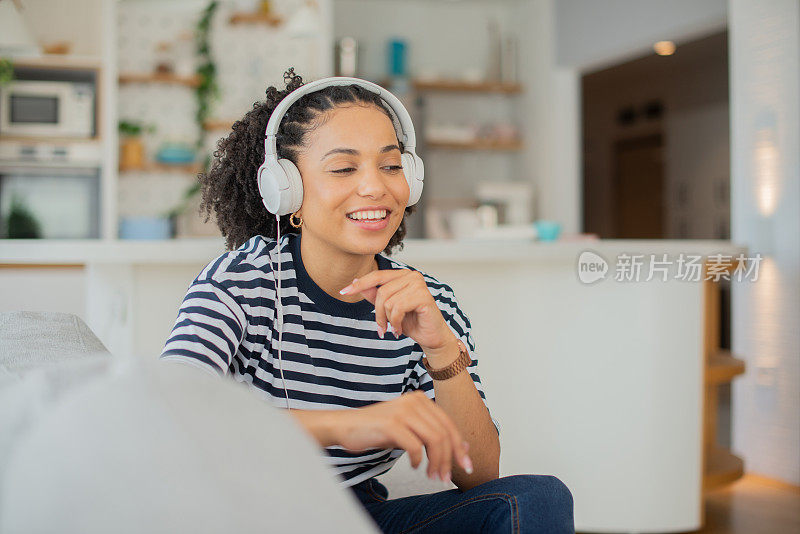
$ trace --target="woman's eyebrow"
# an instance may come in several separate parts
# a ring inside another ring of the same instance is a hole
[[[335,148],[326,153],[321,159],[322,160],[329,156],[333,154],[340,153],[357,156],[360,155],[360,152],[354,149],[350,148]],[[389,152],[393,150],[400,150],[399,146],[395,144],[382,147],[379,151],[379,153],[384,153]]]

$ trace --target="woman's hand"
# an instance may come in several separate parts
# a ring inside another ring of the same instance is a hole
[[[382,338],[387,329],[387,322],[391,324],[393,331],[397,337],[404,334],[414,339],[428,356],[452,343],[455,336],[447,325],[421,273],[410,269],[375,270],[358,279],[339,292],[350,295],[360,293],[369,301],[374,304],[378,333]]]
[[[467,453],[468,445],[449,416],[421,391],[417,390],[388,401],[378,402],[362,408],[343,411],[337,442],[348,451],[355,452],[376,448],[400,448],[406,450],[415,469],[421,464],[424,445],[428,458],[427,476],[431,478],[437,477],[445,481],[450,481],[451,467],[454,460],[468,473],[472,473],[472,465]]]

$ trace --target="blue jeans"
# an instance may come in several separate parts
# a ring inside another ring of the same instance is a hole
[[[350,487],[384,533],[434,533],[438,534],[453,533],[464,534],[481,532],[492,533],[519,533],[574,534],[573,501],[571,492],[558,478],[548,475],[514,475],[499,478],[479,485],[463,492],[457,488],[434,493],[387,500],[388,492],[386,487],[373,478]]]

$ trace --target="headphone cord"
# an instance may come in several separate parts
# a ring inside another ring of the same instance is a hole
[[[287,409],[291,410],[289,402],[289,397],[283,372],[281,356],[282,348],[283,315],[282,311],[281,292],[281,249],[280,232],[279,215],[276,214],[277,240],[276,248],[278,249],[278,255],[277,286],[276,299],[278,315],[278,327],[279,339],[278,358],[281,376],[282,381],[286,398]],[[270,262],[272,265],[272,255],[270,255]],[[276,272],[273,266],[273,274]]]

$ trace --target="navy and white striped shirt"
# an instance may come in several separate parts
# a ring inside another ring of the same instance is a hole
[[[404,393],[419,389],[435,401],[433,382],[422,364],[423,351],[411,337],[388,334],[382,339],[377,334],[374,305],[367,300],[351,303],[338,300],[325,293],[309,276],[301,262],[299,234],[288,234],[280,238],[281,292],[284,322],[281,360],[291,407],[297,409],[350,409],[396,398]],[[160,359],[189,363],[245,383],[255,392],[276,407],[285,409],[286,401],[278,360],[278,334],[274,324],[276,311],[275,298],[276,285],[272,265],[277,266],[276,240],[256,235],[236,250],[223,254],[206,266],[189,287]],[[343,486],[348,487],[387,471],[403,453],[404,449],[374,449],[350,453],[339,445],[325,448],[328,461],[340,478]],[[469,319],[459,308],[451,288],[423,272],[429,289],[450,328],[468,348],[473,361],[468,370],[482,399],[487,403],[477,371],[477,359]],[[378,253],[376,259],[380,269],[414,268]],[[499,423],[493,420],[499,434]]]

